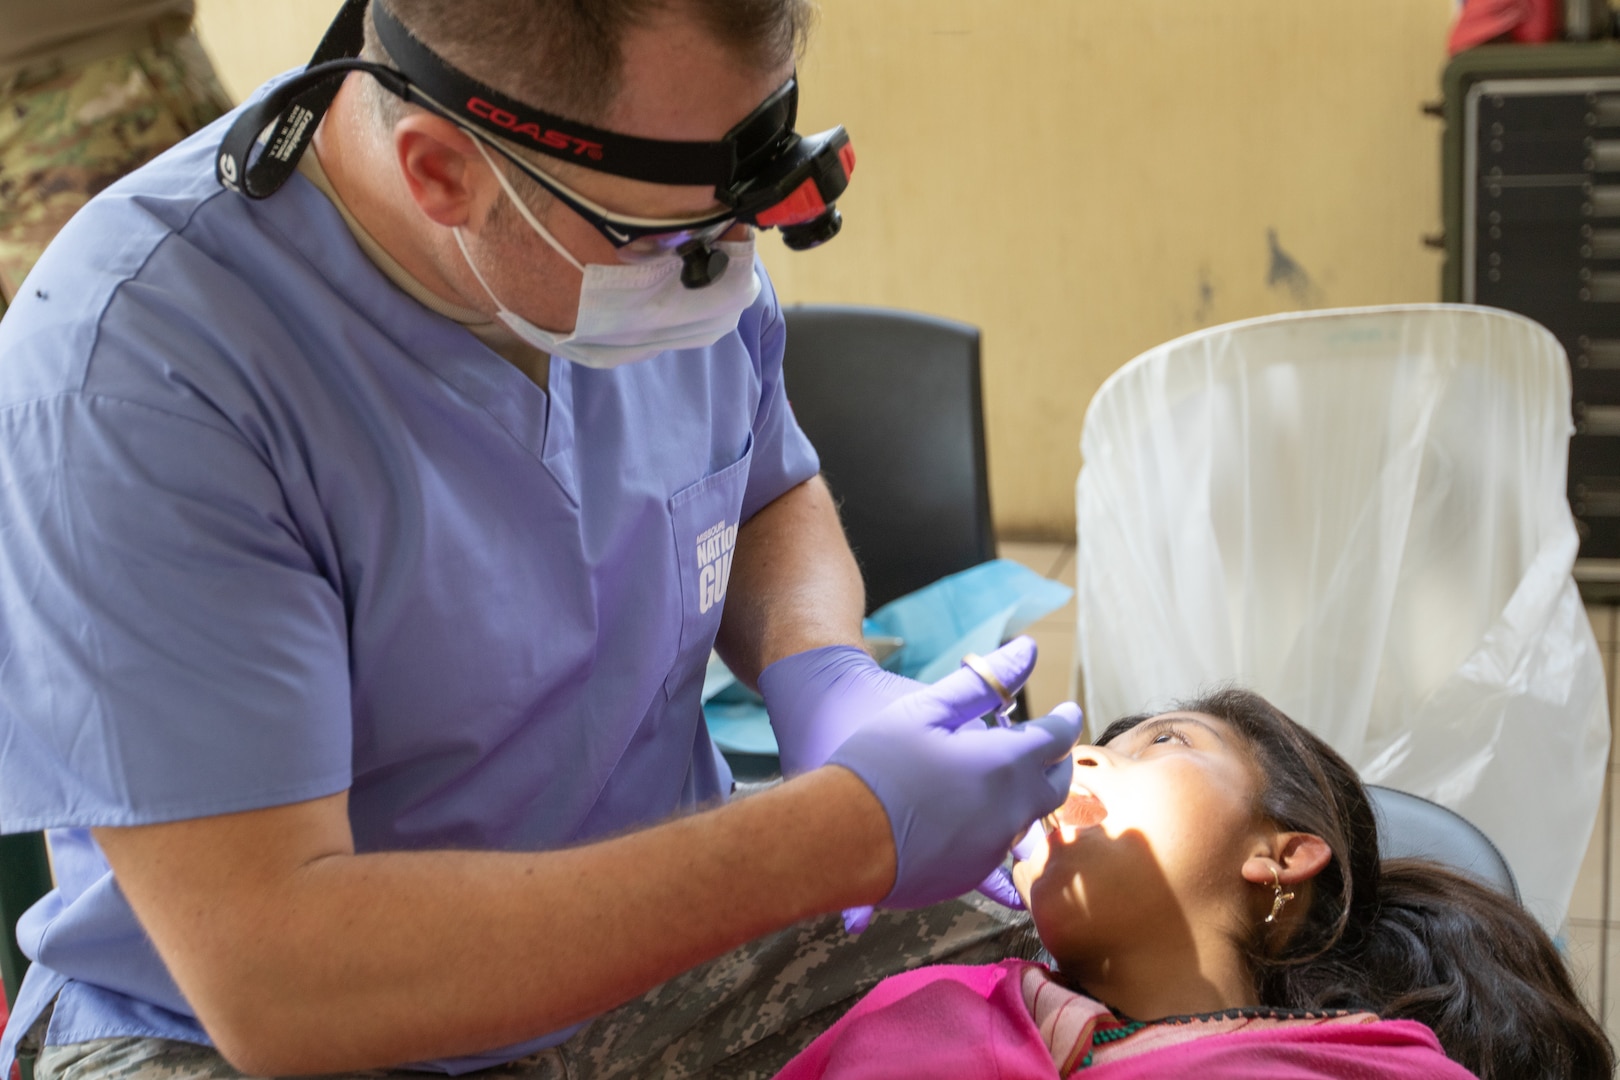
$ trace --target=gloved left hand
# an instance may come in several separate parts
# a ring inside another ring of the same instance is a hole
[[[866,651],[853,646],[827,646],[788,656],[766,667],[758,680],[777,742],[783,775],[793,777],[823,765],[843,742],[889,703],[922,688],[925,684],[885,671]],[[999,866],[977,887],[981,894],[1009,908],[1020,911],[1024,906],[1007,870]],[[874,914],[871,907],[847,909],[843,915],[847,932],[856,934],[867,928]],[[1027,661],[1012,691],[1016,692],[1035,660],[1034,642],[1026,638]],[[1016,858],[1027,858],[1037,826],[1013,849]]]

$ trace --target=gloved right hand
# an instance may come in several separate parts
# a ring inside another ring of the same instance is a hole
[[[875,795],[889,817],[898,868],[894,885],[879,907],[917,908],[958,896],[979,884],[1039,817],[1061,806],[1068,794],[1073,768],[1070,752],[1082,732],[1080,709],[1068,702],[1048,716],[1009,728],[987,728],[977,720],[1000,704],[998,697],[973,670],[963,668],[926,688],[896,701],[841,745],[828,762],[854,771]],[[1027,660],[1028,644],[1017,640],[984,658],[1007,685]]]
[[[778,746],[778,755],[783,775],[791,778],[823,765],[833,751],[858,728],[878,715],[888,704],[923,687],[922,683],[888,672],[862,649],[847,645],[823,647],[788,656],[766,667],[759,677],[759,687]]]

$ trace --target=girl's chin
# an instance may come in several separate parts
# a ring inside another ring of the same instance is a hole
[[[1032,859],[1014,864],[1011,873],[1013,883],[1026,908],[1031,910],[1033,884],[1041,872],[1043,861]]]
[[[1071,845],[1077,842],[1082,835],[1093,832],[1099,832],[1103,830],[1103,819],[1100,818],[1094,821],[1082,824],[1060,823],[1056,831],[1060,843],[1065,846]]]

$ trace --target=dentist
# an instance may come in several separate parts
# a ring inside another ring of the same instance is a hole
[[[860,650],[861,579],[780,381],[784,323],[752,238],[770,226],[799,248],[830,238],[855,156],[842,130],[799,136],[793,59],[808,17],[803,0],[349,1],[307,73],[271,83],[246,105],[103,193],[71,222],[28,277],[0,328],[0,828],[50,831],[58,886],[18,928],[31,967],[0,1053],[35,1052],[40,1077],[226,1077],[411,1068],[534,1076],[768,1075],[887,973],[925,963],[995,960],[1016,948],[1025,926],[1004,908],[968,894],[1031,822],[1063,801],[1080,720],[1072,707],[1012,731],[978,724],[997,696],[969,670],[928,689],[885,674]],[[730,779],[701,722],[700,685],[713,646],[771,704],[789,782],[729,805]],[[1017,686],[1035,660],[1027,640],[989,658],[1000,683]],[[848,937],[834,912],[868,904],[881,909],[864,935]]]

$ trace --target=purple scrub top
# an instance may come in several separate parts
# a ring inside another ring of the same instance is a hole
[[[50,829],[59,887],[26,914],[18,936],[34,961],[0,1050],[6,1068],[20,1036],[54,997],[48,1045],[130,1034],[208,1042],[123,897],[87,828],[162,822],[281,805],[347,791],[357,850],[550,850],[655,821],[729,792],[729,778],[703,727],[699,691],[718,625],[737,526],[818,470],[817,456],[793,420],[781,382],[783,320],[769,280],[734,332],[717,343],[602,372],[553,359],[546,392],[458,325],[414,303],[366,259],[333,206],[300,175],[263,203],[219,189],[211,161],[228,116],[103,193],[72,220],[38,265],[0,326],[0,826],[7,832]],[[429,1067],[457,1073],[514,1059],[563,1040],[568,1032]]]

